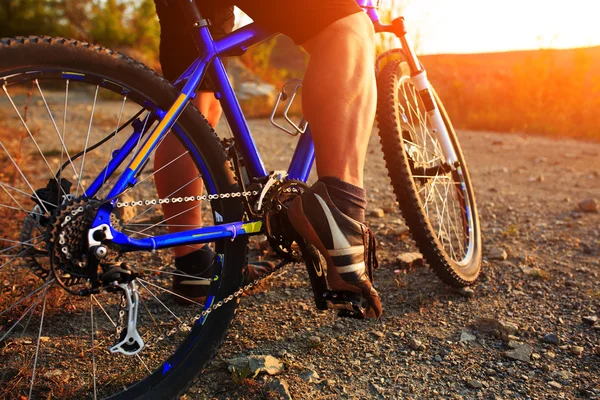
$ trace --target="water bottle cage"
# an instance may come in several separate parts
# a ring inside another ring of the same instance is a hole
[[[271,123],[276,127],[282,130],[292,136],[297,136],[297,135],[305,132],[308,126],[307,122],[302,116],[298,123],[294,122],[289,116],[289,112],[299,90],[302,86],[302,81],[297,79],[286,82],[283,86],[281,92],[279,94],[273,109],[270,119]],[[283,116],[291,128],[280,124],[275,121],[275,116],[281,101],[287,102],[283,114]],[[290,95],[286,90],[287,86],[295,85]]]

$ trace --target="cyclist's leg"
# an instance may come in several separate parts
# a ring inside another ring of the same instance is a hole
[[[367,147],[374,121],[376,104],[376,84],[373,63],[375,52],[374,31],[371,23],[365,13],[360,12],[340,19],[302,45],[310,54],[310,59],[303,83],[303,111],[306,118],[310,123],[314,139],[318,176],[332,176],[359,187],[363,187],[363,172]]]
[[[188,29],[182,22],[184,18],[178,4],[173,1],[155,0],[156,7],[161,26],[160,60],[164,76],[171,81],[175,80],[197,56],[197,51]],[[183,147],[174,136],[168,135],[156,151],[155,162],[155,168],[157,172],[155,179],[158,194],[162,197],[185,197],[201,195],[203,189],[201,180],[199,179],[183,187],[181,187],[199,174],[189,155],[181,156],[185,151]],[[169,231],[174,232],[189,229],[189,225],[201,226],[202,220],[201,207],[191,208],[194,204],[186,203],[170,203],[162,205],[165,218],[170,218]],[[201,85],[197,98],[192,101],[214,128],[218,123],[222,112],[220,103],[215,99],[210,81],[204,80]],[[211,33],[216,37],[220,37],[232,31],[234,23],[233,6],[206,10],[207,14],[212,20]],[[200,249],[203,245],[175,247],[175,256],[180,257]]]
[[[281,2],[270,0],[257,1],[240,0],[239,2],[255,20],[291,36],[296,43],[303,44],[311,56],[303,83],[303,111],[313,133],[318,173],[321,180],[292,202],[288,215],[296,230],[309,242],[318,248],[327,261],[327,278],[332,289],[358,291],[368,300],[372,315],[380,316],[382,311],[380,299],[371,282],[371,269],[376,266],[373,235],[363,223],[366,195],[363,188],[363,171],[367,147],[374,120],[376,103],[376,86],[373,63],[375,54],[374,31],[370,21],[353,0],[338,0],[327,2],[312,0]],[[293,18],[284,18],[292,12]]]

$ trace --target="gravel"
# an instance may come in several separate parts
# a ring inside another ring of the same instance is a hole
[[[266,399],[272,379],[284,379],[292,397],[298,399],[426,398],[499,399],[560,397],[569,398],[599,398],[600,331],[583,322],[583,317],[597,315],[600,309],[600,261],[600,213],[580,211],[578,203],[586,199],[600,199],[600,178],[592,173],[597,167],[597,156],[589,155],[588,150],[600,151],[600,144],[481,132],[460,132],[460,137],[475,187],[481,221],[485,260],[482,275],[475,287],[476,297],[467,299],[441,283],[430,270],[423,268],[398,269],[397,256],[405,252],[419,252],[408,236],[395,232],[404,228],[400,212],[388,207],[396,201],[387,177],[376,135],[372,137],[368,153],[365,183],[369,198],[369,209],[385,208],[385,217],[367,216],[377,238],[380,267],[375,273],[375,282],[381,296],[385,312],[381,321],[341,319],[332,312],[316,310],[305,268],[300,264],[288,267],[268,281],[269,290],[243,297],[239,311],[222,348],[187,396],[191,399]],[[251,120],[249,124],[268,169],[285,169],[295,142],[262,120]],[[255,378],[256,385],[235,384],[223,360],[251,355],[275,355],[286,367],[277,377]],[[505,250],[506,259],[490,259],[491,249]],[[320,376],[315,382],[302,379],[309,370]],[[559,345],[542,339],[547,334],[558,335]],[[489,329],[480,329],[478,318],[490,319]],[[585,348],[580,357],[570,353],[573,345]],[[524,344],[514,349],[507,348],[510,339]],[[529,177],[545,176],[543,182],[528,182]],[[556,373],[562,371],[572,372],[568,381]],[[421,341],[422,351],[412,348],[413,341]],[[481,382],[481,388],[471,388],[469,381]],[[596,255],[584,252],[584,242]],[[319,345],[308,339],[319,336]],[[507,357],[506,352],[515,352],[516,358]],[[252,256],[259,254],[258,241]]]

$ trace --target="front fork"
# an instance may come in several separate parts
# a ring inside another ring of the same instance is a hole
[[[393,33],[400,39],[402,51],[410,70],[411,74],[411,81],[418,93],[424,105],[426,112],[430,119],[432,132],[440,144],[446,163],[453,168],[457,163],[458,159],[447,128],[436,101],[433,89],[427,77],[427,73],[418,58],[412,47],[406,37],[406,32],[403,16],[393,20],[391,25],[383,25],[375,21],[375,28],[377,32],[388,32]],[[395,50],[390,51],[392,54]],[[384,53],[381,57],[388,53]]]

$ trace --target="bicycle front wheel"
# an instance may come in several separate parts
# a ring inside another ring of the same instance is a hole
[[[480,272],[481,260],[481,236],[477,208],[467,166],[454,130],[439,98],[432,87],[433,94],[458,160],[455,166],[447,166],[441,147],[422,100],[411,80],[409,66],[402,60],[396,60],[387,64],[378,76],[378,97],[377,120],[384,157],[391,181],[404,218],[419,249],[430,266],[442,281],[452,286],[459,287],[474,284]]]
[[[131,153],[112,174],[103,168],[111,161],[141,146],[147,134],[158,124],[158,115],[169,108],[179,94],[166,80],[132,59],[106,49],[78,41],[43,37],[0,39],[0,258],[0,398],[82,398],[165,399],[176,397],[186,390],[222,344],[239,299],[226,299],[240,287],[246,256],[247,237],[211,243],[218,256],[213,264],[213,278],[185,278],[204,280],[216,305],[223,300],[223,306],[201,318],[202,311],[210,305],[197,301],[181,305],[172,289],[172,277],[176,274],[169,249],[155,252],[121,252],[109,244],[108,260],[118,264],[125,263],[137,271],[139,296],[136,325],[145,347],[133,356],[108,351],[121,339],[118,328],[127,327],[127,309],[118,291],[90,291],[86,278],[87,230],[98,205],[102,203],[119,173],[130,163]],[[119,203],[128,207],[115,208],[111,223],[118,230],[136,239],[168,233],[174,227],[175,218],[164,216],[155,184],[158,174],[168,174],[167,179],[179,182],[167,198],[180,198],[179,188],[200,184],[211,201],[185,201],[181,214],[201,209],[202,221],[176,227],[178,231],[243,219],[242,200],[214,195],[240,191],[228,159],[212,128],[193,106],[187,106],[170,133],[181,145],[181,152],[168,162],[153,166],[152,157]],[[190,158],[193,169],[183,171],[178,162]],[[63,257],[60,250],[67,249],[69,257]]]

